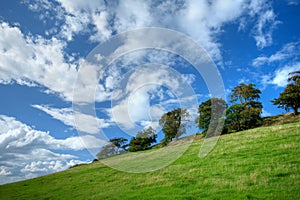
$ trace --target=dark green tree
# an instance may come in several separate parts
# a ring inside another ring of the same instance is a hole
[[[243,108],[241,104],[233,104],[233,105],[229,107],[226,111],[226,113],[225,128],[227,132],[235,132],[241,130],[242,130],[242,119],[241,114],[243,110]]]
[[[190,116],[187,110],[185,109],[178,108],[164,114],[159,121],[159,125],[162,126],[162,131],[163,131],[165,135],[163,141],[164,144],[166,144],[171,141],[172,141],[173,138],[177,138],[176,139],[185,133],[186,129],[186,122],[189,120]]]
[[[151,145],[151,144],[156,142],[157,135],[152,127],[148,127],[150,128],[145,129],[137,134],[135,138],[134,136],[130,141],[128,151],[132,152],[144,150],[148,149]]]
[[[272,100],[272,102],[274,105],[278,105],[279,108],[282,108],[286,110],[287,112],[291,107],[293,110],[295,115],[298,115],[299,113],[298,109],[300,108],[300,71],[294,71],[296,72],[289,73],[290,78],[288,78],[289,83],[285,89],[282,93],[280,93],[279,97]]]
[[[260,115],[262,111],[262,104],[258,101],[260,97],[261,92],[259,89],[255,88],[255,84],[251,83],[247,85],[242,83],[234,88],[230,96],[230,102],[234,103],[227,111],[226,117],[225,126],[229,132],[233,132],[237,131],[244,130],[256,127],[260,124],[261,119]]]
[[[220,123],[220,119],[224,119],[224,112],[226,109],[227,105],[225,101],[223,99],[219,98],[212,98],[202,103],[201,103],[198,108],[198,116],[195,120],[196,126],[200,129],[202,129],[203,134],[206,134],[209,128],[210,126],[212,130],[216,130],[217,127]]]

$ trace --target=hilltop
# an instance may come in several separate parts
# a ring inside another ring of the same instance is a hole
[[[174,162],[167,166],[155,171],[144,173],[131,173],[119,171],[106,166],[100,161],[85,165],[81,165],[61,172],[29,180],[0,186],[0,199],[300,199],[300,162],[299,158],[300,152],[300,129],[299,116],[281,115],[274,117],[265,118],[263,125],[268,127],[262,127],[221,136],[216,146],[208,156],[200,159],[198,155],[203,139],[201,135],[196,135],[193,141],[185,153]],[[106,159],[106,163],[122,164],[130,167],[138,157],[151,154],[163,149],[158,148],[147,151],[127,154]],[[167,147],[171,151],[184,145],[191,140],[185,139]]]

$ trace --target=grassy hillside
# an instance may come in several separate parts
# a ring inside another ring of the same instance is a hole
[[[295,116],[293,113],[286,113],[288,114],[283,114],[274,116],[264,117],[262,121],[262,126],[281,125],[280,124],[294,123],[299,122],[300,122],[300,115]]]
[[[0,199],[300,199],[300,121],[292,123],[259,128],[222,136],[213,150],[207,157],[199,159],[198,154],[203,139],[197,137],[182,157],[168,166],[152,172],[144,173],[127,173],[110,168],[99,162],[80,166],[58,173],[30,180],[0,186]],[[159,149],[154,149],[150,151],[124,155],[112,158],[106,162],[119,163],[132,162],[132,158],[159,151]],[[186,143],[182,142],[169,148],[178,148]]]

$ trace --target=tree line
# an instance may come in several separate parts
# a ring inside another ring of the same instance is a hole
[[[195,120],[196,126],[200,129],[204,135],[209,134],[213,136],[216,131],[226,134],[253,128],[261,125],[262,120],[261,115],[263,106],[261,102],[259,101],[261,92],[259,89],[255,88],[256,85],[251,83],[247,84],[242,83],[232,89],[229,101],[229,106],[222,98],[211,98],[206,101],[201,103],[198,108],[198,115]],[[124,138],[114,138],[110,139],[108,144],[103,147],[101,151],[97,154],[97,158],[100,159],[117,155],[127,152],[139,151],[149,149],[153,143],[156,143],[157,135],[152,127],[148,127],[137,134],[136,137],[132,137],[127,145],[128,140]],[[187,109],[178,108],[164,114],[159,121],[164,137],[160,144],[166,145],[174,139],[177,139],[185,133],[187,123],[190,119],[190,115]],[[300,71],[297,71],[289,73],[288,84],[282,93],[280,93],[279,97],[271,101],[275,105],[288,111],[292,109],[295,115],[299,115],[300,101]],[[220,123],[224,126],[219,127]]]

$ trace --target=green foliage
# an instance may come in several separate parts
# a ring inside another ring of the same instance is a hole
[[[128,146],[126,143],[128,140],[125,138],[119,137],[121,138],[116,138],[110,139],[110,142],[115,145],[118,149],[118,151],[121,147],[123,150],[126,150],[127,145]]]
[[[159,121],[159,125],[162,126],[162,131],[164,132],[165,136],[164,135],[163,143],[167,144],[168,142],[172,141],[173,138],[178,138],[185,133],[186,129],[186,123],[182,123],[188,121],[190,116],[187,110],[185,109],[178,108],[164,114]]]
[[[300,107],[300,71],[296,71],[291,73],[288,75],[293,75],[287,80],[290,82],[282,93],[281,92],[279,98],[275,98],[272,102],[274,105],[278,105],[279,108],[282,108],[288,111],[291,107],[293,110],[295,115],[297,115],[299,114],[298,110]]]
[[[180,199],[264,199],[300,199],[300,164],[299,160],[300,150],[299,145],[300,141],[299,122],[294,123],[260,128],[221,136],[213,151],[205,158],[199,159],[198,155],[203,139],[195,139],[191,146],[179,159],[162,169],[146,173],[128,173],[111,168],[100,161],[91,164],[83,165],[57,173],[20,182],[0,186],[0,199],[12,199],[16,200],[23,199],[122,199],[163,199],[167,200]],[[125,162],[134,167],[129,161],[155,150],[150,150],[116,156],[107,159],[115,159],[119,158],[119,162]],[[168,146],[168,148],[178,148],[179,144],[175,146]]]
[[[233,102],[239,101],[239,104],[243,105],[246,102],[254,101],[260,98],[261,91],[258,89],[254,88],[255,86],[256,85],[251,83],[247,85],[243,83],[239,85],[234,87],[230,96],[230,101]]]
[[[205,135],[209,129],[209,127],[211,128],[212,132],[216,131],[217,126],[223,123],[220,123],[220,120],[224,120],[224,116],[223,115],[225,110],[227,106],[226,102],[222,99],[218,98],[213,98],[201,103],[198,108],[198,114],[199,114],[195,121],[196,124],[199,129],[203,129],[201,130]]]
[[[260,98],[261,90],[254,88],[256,85],[251,83],[247,85],[241,84],[237,86],[232,90],[232,94],[230,96],[230,101],[234,103],[234,102],[238,102],[229,107],[226,113],[225,130],[228,132],[234,132],[248,129],[256,127],[260,124],[261,119],[260,115],[262,111],[262,104],[257,100]]]
[[[144,150],[148,149],[151,145],[151,144],[156,142],[157,134],[155,134],[155,130],[151,127],[148,128],[138,133],[136,137],[133,137],[130,141],[128,151],[132,152]]]
[[[242,105],[238,104],[234,104],[228,108],[226,112],[226,115],[225,128],[227,132],[235,132],[241,130],[242,130],[242,124],[241,126],[242,120],[241,112],[242,114],[243,109]]]
[[[96,156],[98,160],[113,156],[121,154],[126,152],[126,149],[127,145],[125,144],[128,140],[124,138],[120,137],[122,138],[116,138],[110,139],[108,144],[106,144]]]

